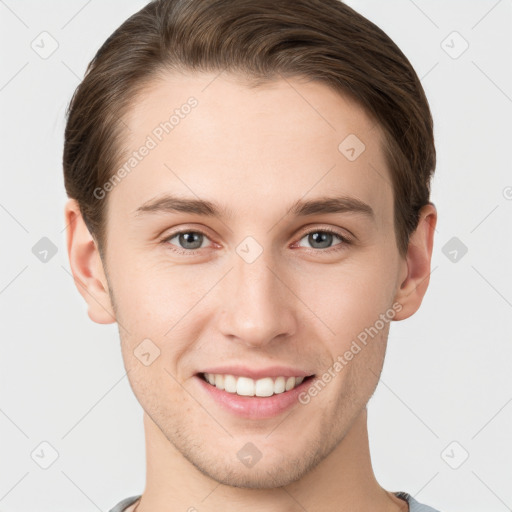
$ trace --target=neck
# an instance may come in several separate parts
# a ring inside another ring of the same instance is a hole
[[[137,512],[155,512],[177,510],[212,512],[220,510],[227,512],[240,511],[255,512],[263,510],[270,512],[299,512],[307,511],[338,512],[374,511],[391,512],[407,511],[409,505],[381,487],[375,478],[371,464],[367,428],[367,412],[366,407],[353,423],[341,442],[311,470],[301,478],[283,487],[267,488],[250,488],[234,487],[217,482],[194,466],[172,445],[153,421],[144,413],[147,464],[146,487],[137,508]]]

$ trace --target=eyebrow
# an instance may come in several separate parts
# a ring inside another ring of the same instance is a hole
[[[181,212],[195,214],[209,217],[228,218],[234,218],[234,212],[226,206],[222,206],[208,200],[178,197],[166,194],[168,195],[156,197],[146,202],[134,211],[136,216],[154,213],[177,213]],[[376,218],[373,210],[370,205],[354,197],[344,196],[337,196],[335,197],[322,197],[312,200],[299,200],[292,204],[287,212],[298,217],[310,216],[319,214],[340,213],[354,213],[363,215],[373,220]]]

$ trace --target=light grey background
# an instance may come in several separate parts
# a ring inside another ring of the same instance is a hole
[[[350,0],[349,4],[385,30],[409,58],[421,78],[433,112],[438,160],[432,198],[439,212],[430,286],[419,313],[404,322],[393,322],[382,379],[369,406],[369,432],[374,470],[379,481],[387,490],[403,490],[443,512],[512,510],[512,379],[510,368],[512,357],[512,286],[511,263],[512,176],[510,160],[512,100],[512,1]],[[0,225],[1,229],[0,310],[2,333],[0,360],[0,511],[106,511],[123,498],[143,491],[145,477],[142,411],[130,389],[122,362],[116,325],[96,325],[87,317],[86,307],[73,282],[66,253],[63,209],[65,201],[61,163],[65,108],[97,48],[125,18],[146,4],[142,1],[63,0],[59,1],[0,0],[0,130],[1,152]],[[55,244],[57,253],[42,263],[31,250],[45,236]],[[42,442],[49,443],[59,456],[50,467],[52,448]],[[59,46],[51,55],[40,55],[52,50],[53,38]],[[462,256],[461,242],[468,248]]]

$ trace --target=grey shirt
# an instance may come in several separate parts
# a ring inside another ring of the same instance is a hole
[[[404,492],[395,492],[394,494],[398,497],[408,502],[409,506],[409,512],[440,512],[433,508],[426,505],[422,504],[417,501],[410,495]],[[128,507],[136,502],[140,497],[140,495],[136,495],[125,499],[120,502],[113,508],[108,512],[124,512]]]

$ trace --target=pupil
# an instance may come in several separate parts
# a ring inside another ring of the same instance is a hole
[[[314,244],[319,242],[319,240],[321,244],[324,243],[321,247],[322,248],[328,247],[330,244],[332,237],[332,233],[324,232],[317,232],[310,234],[310,238],[313,240],[313,244],[310,239],[311,244],[314,248]]]
[[[201,239],[202,235],[200,233],[188,232],[189,233],[184,233],[180,235],[180,243],[185,246],[185,248],[191,249],[195,249],[200,248],[201,244]],[[194,245],[191,247],[188,245],[190,244]],[[197,244],[198,239],[199,240],[199,244]],[[188,240],[190,236],[191,240]],[[195,241],[195,246],[194,244]]]

